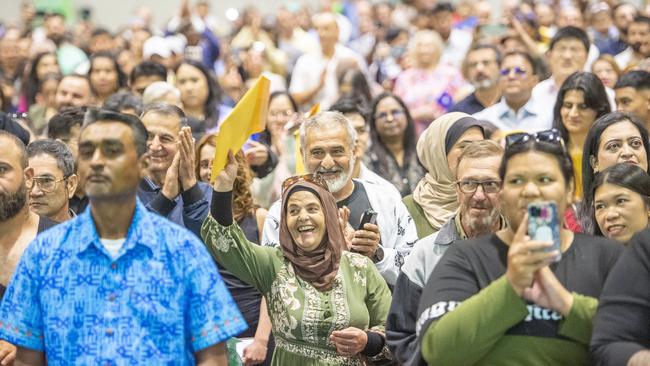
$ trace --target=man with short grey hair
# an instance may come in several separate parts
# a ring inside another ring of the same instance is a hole
[[[70,219],[76,215],[69,207],[69,200],[73,197],[77,187],[78,179],[75,170],[75,161],[69,148],[63,142],[48,139],[34,141],[27,146],[28,166],[33,169],[34,175],[32,179],[27,181],[30,208],[33,212],[46,217],[56,222],[62,222]]]
[[[350,250],[358,252],[371,258],[389,285],[395,284],[399,270],[417,237],[415,226],[399,195],[392,186],[352,178],[355,159],[355,148],[356,132],[351,123],[339,112],[323,112],[303,122],[300,131],[303,159],[306,170],[310,173],[318,175],[324,179],[337,202],[339,208],[346,207],[350,211],[348,222],[355,231]],[[262,244],[275,247],[279,242],[279,228],[281,204],[279,200],[271,206],[264,227]],[[360,228],[362,214],[370,209],[377,212],[376,225],[367,224]]]
[[[493,141],[485,140],[471,143],[464,149],[459,158],[456,170],[456,189],[459,205],[457,212],[441,227],[440,231],[423,238],[416,243],[400,272],[393,294],[393,300],[387,320],[386,333],[388,346],[399,363],[406,366],[426,365],[420,354],[420,347],[417,339],[415,321],[422,291],[436,265],[449,246],[459,240],[463,240],[493,233],[505,227],[505,220],[501,217],[498,196],[501,189],[501,182],[498,174],[498,170],[503,152],[503,148]]]

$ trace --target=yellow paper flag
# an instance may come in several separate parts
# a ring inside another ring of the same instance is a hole
[[[227,155],[229,150],[236,154],[242,147],[248,138],[253,134],[264,131],[269,99],[270,81],[261,75],[252,88],[247,91],[230,113],[221,124],[217,138],[216,149],[213,161],[211,176],[211,182],[215,181],[216,177],[225,166],[227,161]]]
[[[302,154],[299,129],[294,132],[295,143],[295,147],[296,170],[295,175],[302,175],[306,173],[304,166]],[[305,115],[306,119],[312,117],[320,112],[320,104],[316,102]]]

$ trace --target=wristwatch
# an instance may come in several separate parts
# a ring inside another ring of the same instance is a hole
[[[377,263],[382,261],[384,258],[384,252],[382,247],[380,246],[378,246],[376,250],[371,259],[372,259],[373,263]]]

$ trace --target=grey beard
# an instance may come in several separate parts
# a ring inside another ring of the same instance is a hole
[[[489,215],[483,218],[478,219],[470,218],[467,223],[472,232],[472,237],[476,237],[484,235],[493,233],[493,227],[495,223],[495,220],[499,220],[499,211],[493,208]]]
[[[343,172],[340,177],[332,180],[325,180],[329,189],[331,193],[335,193],[340,191],[346,184],[351,177],[354,170],[354,167],[356,160],[353,155],[350,160],[349,167],[350,167],[348,172]]]
[[[480,81],[474,82],[472,82],[472,84],[476,90],[479,90],[488,89],[495,85],[495,81],[490,79],[485,79]]]
[[[10,193],[4,192],[0,192],[0,222],[5,222],[14,217],[24,208],[27,200],[27,189],[24,181],[23,181],[18,191]]]

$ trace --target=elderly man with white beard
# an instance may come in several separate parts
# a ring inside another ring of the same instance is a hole
[[[503,152],[503,148],[493,141],[485,140],[471,143],[464,149],[459,158],[456,173],[456,191],[458,196],[459,210],[441,227],[440,231],[423,238],[416,243],[411,254],[402,267],[393,294],[393,300],[387,321],[386,332],[388,346],[400,364],[405,366],[427,365],[420,354],[420,346],[416,336],[415,323],[422,290],[438,262],[450,245],[457,241],[493,233],[506,226],[505,220],[500,215],[498,197],[501,186],[498,170]]]
[[[414,223],[396,190],[388,184],[381,184],[352,178],[353,169],[355,164],[355,148],[356,132],[350,121],[338,112],[323,112],[305,121],[300,128],[301,143],[304,166],[309,173],[316,174],[324,179],[337,202],[339,208],[347,207],[349,211],[348,224],[355,230],[351,245],[350,251],[360,253],[372,259],[381,274],[390,286],[394,285],[404,260],[409,254],[418,236]],[[279,242],[279,228],[281,204],[279,200],[270,207],[264,226],[262,244],[268,246],[277,246]],[[368,208],[378,213],[375,225],[366,223],[363,228],[359,228],[362,215]]]

